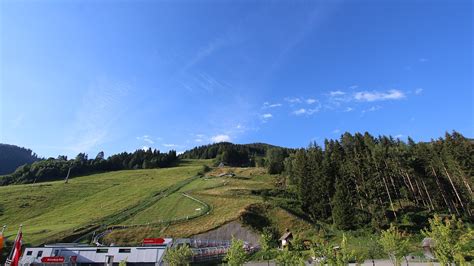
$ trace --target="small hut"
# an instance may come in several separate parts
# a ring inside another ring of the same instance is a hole
[[[285,233],[282,236],[279,240],[280,240],[281,246],[282,249],[289,246],[292,243],[290,243],[293,238],[293,236],[289,229],[286,229]]]
[[[432,248],[434,245],[435,244],[433,239],[431,238],[424,238],[422,242],[423,252],[423,253],[426,258],[430,260],[434,260],[435,258],[435,257],[433,253]]]

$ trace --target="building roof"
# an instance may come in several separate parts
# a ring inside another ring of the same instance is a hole
[[[291,238],[293,238],[292,233],[290,232],[285,232],[285,234],[279,239],[280,241],[283,240],[287,240]]]

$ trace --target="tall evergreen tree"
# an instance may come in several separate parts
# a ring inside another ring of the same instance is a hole
[[[338,177],[336,183],[336,188],[335,193],[333,199],[333,204],[332,215],[334,224],[338,229],[345,230],[353,229],[355,226],[355,211],[351,203],[352,201],[352,196],[348,186],[347,181],[342,177]]]

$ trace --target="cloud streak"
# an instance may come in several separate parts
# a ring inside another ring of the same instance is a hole
[[[281,103],[277,103],[271,104],[268,102],[264,102],[262,109],[266,109],[280,107],[283,105]]]
[[[142,141],[146,142],[150,144],[154,144],[154,142],[149,135],[144,135],[140,137],[136,137],[136,139]]]
[[[218,50],[224,46],[228,43],[229,43],[228,39],[224,38],[216,38],[211,41],[205,46],[200,49],[199,50],[191,60],[189,60],[182,70],[182,73],[186,71],[190,68],[194,66],[206,58],[210,56],[217,50]]]
[[[306,108],[302,108],[298,109],[292,112],[292,114],[299,116],[302,115],[312,115],[318,112],[319,112],[319,108],[308,109]]]
[[[315,99],[309,98],[310,99],[306,99],[305,102],[308,104],[313,104],[317,102],[317,100]]]
[[[367,102],[381,101],[392,100],[397,100],[402,99],[406,97],[403,91],[393,89],[386,92],[371,91],[371,92],[367,91],[363,91],[357,92],[354,95],[354,99],[358,101]]]
[[[181,147],[181,145],[175,144],[163,144],[161,145],[168,148],[172,148]]]
[[[373,106],[367,109],[363,110],[362,109],[362,113],[373,112],[381,109],[381,106]]]
[[[211,136],[211,141],[214,143],[225,142],[229,142],[231,141],[231,137],[229,135],[223,134],[218,134],[220,135],[216,135],[212,137]]]
[[[126,110],[124,103],[130,89],[128,84],[113,82],[104,79],[97,81],[87,90],[82,99],[82,103],[76,112],[75,118],[73,122],[71,131],[73,134],[69,136],[67,142],[71,144],[66,148],[76,153],[83,152],[89,152],[90,150],[107,141],[110,134],[110,129],[113,124]]]

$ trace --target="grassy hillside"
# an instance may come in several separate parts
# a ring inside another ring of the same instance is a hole
[[[275,177],[268,175],[263,168],[216,168],[202,176],[197,176],[205,164],[211,164],[210,160],[183,160],[179,166],[174,168],[118,171],[72,178],[67,185],[59,181],[36,184],[16,185],[0,187],[0,224],[7,224],[6,237],[13,238],[20,223],[24,225],[24,239],[26,243],[33,245],[58,241],[71,241],[93,230],[102,231],[107,227],[120,226],[125,228],[114,230],[104,238],[107,242],[122,243],[138,243],[145,237],[162,236],[185,237],[211,230],[231,221],[238,220],[250,205],[265,203],[265,199],[252,191],[274,188]],[[279,208],[274,211],[287,218],[289,214]],[[219,175],[234,172],[234,177]],[[285,225],[276,226],[282,230]]]
[[[187,161],[179,167],[160,169],[118,171],[79,177],[71,179],[67,185],[60,181],[37,184],[5,186],[0,187],[0,224],[8,224],[6,236],[12,238],[21,222],[24,226],[24,238],[27,243],[36,244],[57,240],[71,234],[78,230],[103,224],[113,224],[115,220],[123,220],[123,215],[139,209],[149,203],[160,197],[160,193],[179,183],[196,175],[202,167],[202,162]],[[188,208],[187,204],[183,202],[176,204]],[[150,212],[152,219],[156,219],[154,213]],[[176,212],[185,212],[178,209]],[[139,215],[135,219],[141,219]]]
[[[145,237],[157,237],[161,236],[174,237],[187,237],[209,231],[229,222],[238,220],[246,224],[245,215],[252,206],[264,206],[265,210],[262,214],[269,219],[267,225],[272,225],[282,232],[287,228],[292,228],[293,232],[311,233],[311,225],[275,205],[272,199],[262,197],[255,191],[273,189],[276,177],[267,174],[264,168],[243,168],[226,167],[214,169],[201,178],[196,179],[184,186],[166,199],[161,200],[151,207],[122,224],[128,226],[137,222],[148,222],[153,217],[162,217],[166,213],[175,213],[186,209],[180,208],[172,212],[167,210],[171,208],[163,203],[180,205],[180,201],[171,199],[177,199],[185,193],[208,204],[211,208],[209,213],[193,219],[169,223],[144,225],[137,227],[131,227],[124,229],[116,229],[105,237],[105,242],[118,244],[131,243],[138,243]],[[196,211],[195,204],[188,208],[189,215]],[[226,173],[235,173],[233,177],[220,175]]]
[[[24,224],[24,239],[27,244],[34,245],[65,240],[70,241],[93,230],[104,231],[106,227],[118,227],[104,237],[105,243],[128,244],[140,243],[144,237],[187,237],[212,230],[237,219],[252,228],[252,218],[256,213],[268,226],[272,226],[282,232],[288,227],[295,233],[309,237],[317,233],[311,224],[280,207],[278,196],[263,196],[260,192],[275,189],[276,176],[268,175],[264,168],[236,168],[232,167],[216,168],[202,176],[197,176],[205,164],[210,164],[211,160],[184,160],[178,167],[162,169],[136,170],[119,171],[72,178],[68,185],[58,181],[38,184],[18,185],[0,187],[0,223],[9,225],[5,236],[13,238],[20,223]],[[221,176],[232,172],[235,176]]]

